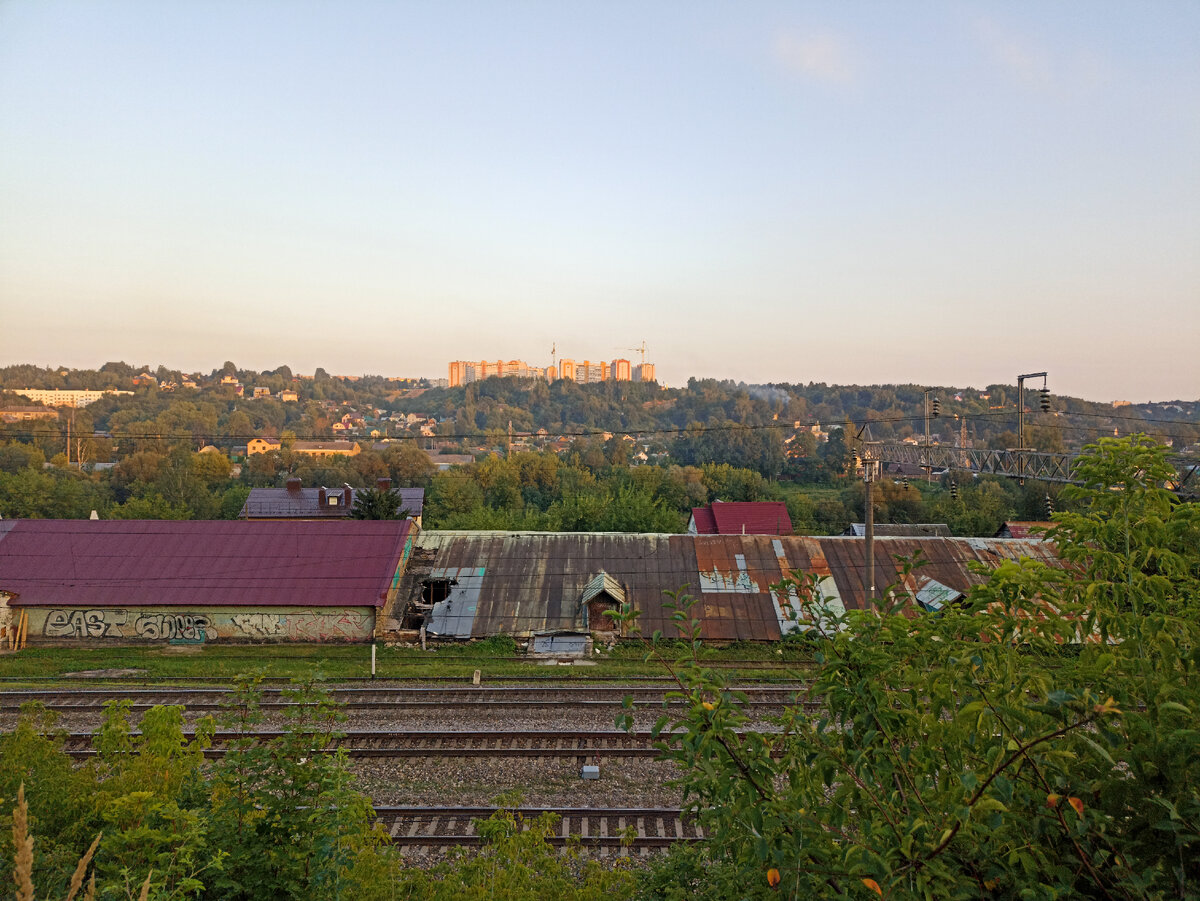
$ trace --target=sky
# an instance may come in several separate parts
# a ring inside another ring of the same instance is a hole
[[[762,382],[909,383],[979,387],[1046,370],[1051,391],[1099,400],[1200,399],[1200,2],[1133,2],[650,2],[361,2],[0,0],[0,362],[96,368],[108,359],[208,372],[230,359],[244,369],[444,377],[451,359],[516,359],[639,360],[642,341],[661,381],[680,386],[691,376]]]

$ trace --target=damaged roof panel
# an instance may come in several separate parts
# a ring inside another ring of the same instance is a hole
[[[680,591],[695,599],[691,617],[700,620],[701,637],[708,640],[774,640],[799,625],[786,609],[788,599],[775,597],[769,588],[795,571],[815,575],[831,610],[863,608],[867,605],[865,542],[860,538],[751,535],[683,535],[607,533],[421,532],[417,545],[432,554],[435,572],[478,573],[473,610],[464,584],[434,608],[428,623],[429,633],[477,638],[500,633],[528,636],[540,632],[587,630],[585,592],[623,599],[639,612],[638,626],[645,635],[660,630],[670,638],[678,635],[666,591]],[[906,589],[920,600],[945,604],[981,579],[968,568],[974,561],[992,568],[1005,560],[1032,557],[1057,565],[1053,545],[1045,542],[986,539],[922,538],[878,538],[875,542],[875,583],[879,592],[899,578],[904,560],[920,552],[923,560]]]

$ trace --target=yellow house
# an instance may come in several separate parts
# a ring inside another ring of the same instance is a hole
[[[279,450],[281,446],[279,439],[273,438],[252,438],[247,445],[247,455],[259,454]]]
[[[360,453],[361,449],[356,442],[345,440],[334,440],[332,441],[296,441],[291,448],[294,452],[317,457],[344,456],[354,456]]]

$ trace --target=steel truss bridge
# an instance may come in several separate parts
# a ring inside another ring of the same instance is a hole
[[[1077,482],[1074,473],[1079,454],[1048,453],[1029,449],[996,450],[954,447],[939,445],[916,445],[900,443],[864,442],[864,458],[876,461],[917,466],[933,471],[956,470],[1061,483]],[[1182,496],[1196,496],[1200,483],[1193,479],[1200,464],[1173,458],[1168,461],[1175,467],[1176,477],[1164,486]]]

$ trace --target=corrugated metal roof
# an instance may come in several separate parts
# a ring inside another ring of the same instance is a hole
[[[952,532],[947,524],[939,523],[914,523],[908,524],[886,523],[874,523],[874,533],[876,537],[952,537]],[[865,523],[852,523],[843,534],[863,537],[866,533]]]
[[[346,499],[347,488],[343,487],[326,489],[326,500],[331,494],[339,499],[335,505],[320,502],[320,488],[303,488],[292,490],[285,488],[252,488],[240,514],[241,518],[263,519],[332,518],[346,518],[353,505],[355,489],[348,489],[350,497]],[[423,513],[424,488],[396,488],[391,490],[400,496],[400,509],[407,511],[410,517],[419,518]]]
[[[726,502],[716,501],[707,508],[692,508],[698,534],[731,534],[791,535],[793,527],[784,502]]]
[[[697,600],[692,615],[701,621],[701,637],[711,640],[774,640],[799,625],[789,608],[796,599],[776,596],[769,588],[794,570],[817,576],[827,605],[834,611],[865,608],[865,540],[849,537],[592,533],[428,532],[420,534],[417,545],[433,555],[433,578],[470,572],[473,579],[470,590],[436,605],[428,622],[429,633],[460,637],[481,637],[501,633],[524,635],[547,631],[587,629],[581,595],[601,571],[616,584],[639,615],[639,625],[646,635],[659,628],[670,637],[676,635],[665,591],[683,591]],[[964,538],[882,538],[875,541],[875,582],[881,588],[897,581],[904,559],[921,551],[924,561],[908,590],[931,601],[945,602],[981,580],[968,567],[973,561],[993,567],[1003,560],[1031,557],[1056,564],[1054,546],[1046,542]],[[419,596],[414,585],[407,596]]]
[[[409,521],[277,521],[154,521],[20,520],[0,523],[0,588],[18,594],[20,605],[101,607],[155,605],[224,606],[380,606],[396,575],[410,530]]]

